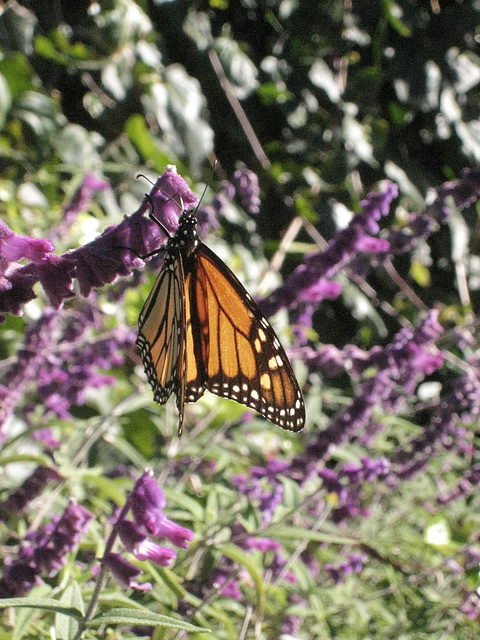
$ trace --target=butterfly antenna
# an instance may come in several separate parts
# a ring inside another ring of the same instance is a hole
[[[212,181],[216,170],[217,160],[215,159],[213,167],[209,178],[205,186],[203,191],[196,208],[195,211],[198,209],[206,193],[208,188],[210,187]]]
[[[138,179],[142,178],[146,180],[148,182],[153,186],[154,186],[154,184],[148,177],[143,174],[139,173],[141,174],[137,174],[136,179]]]

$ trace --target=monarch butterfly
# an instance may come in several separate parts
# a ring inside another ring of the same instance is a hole
[[[195,402],[208,390],[216,395],[228,398],[254,409],[270,421],[287,430],[298,431],[304,427],[305,409],[302,395],[288,359],[274,331],[242,284],[220,258],[201,242],[197,234],[196,209],[185,210],[183,202],[176,232],[172,237],[163,225],[154,215],[152,200],[150,216],[162,229],[168,238],[163,266],[139,316],[137,344],[140,349],[145,370],[157,404],[164,404],[174,392],[179,416],[178,437],[182,432],[185,402]]]

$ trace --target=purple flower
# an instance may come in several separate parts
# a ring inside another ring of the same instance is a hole
[[[135,521],[140,526],[144,527],[151,534],[156,535],[159,520],[164,518],[162,510],[166,505],[166,501],[163,493],[158,485],[153,478],[151,472],[145,472],[137,482],[130,498],[130,504]]]
[[[6,557],[4,571],[0,581],[0,598],[21,597],[25,596],[36,584],[40,582],[35,569],[26,562],[12,561]]]
[[[137,547],[134,554],[137,559],[145,561],[149,560],[160,566],[170,566],[176,558],[177,556],[176,552],[172,549],[160,546],[147,539],[140,543]]]
[[[464,566],[467,571],[473,570],[478,571],[480,564],[480,550],[472,546],[468,546],[463,552],[464,558]]]
[[[27,535],[16,560],[9,558],[5,561],[6,568],[0,582],[0,597],[12,597],[24,595],[36,584],[40,576],[52,577],[65,565],[67,554],[73,551],[79,543],[93,517],[91,513],[83,507],[72,502],[68,506],[61,518],[53,517],[50,523],[42,528]]]
[[[97,178],[92,172],[88,171],[85,175],[84,179],[81,185],[77,190],[72,199],[64,208],[63,213],[64,219],[70,226],[76,218],[78,214],[86,210],[93,196],[96,191],[103,191],[109,189],[109,183]]]
[[[334,377],[342,375],[346,373],[346,364],[348,360],[346,357],[346,350],[342,351],[333,345],[326,345],[318,347],[316,351],[309,347],[292,350],[293,355],[296,356],[305,363],[310,373],[315,372],[321,372],[328,377]]]
[[[463,604],[461,605],[460,610],[466,617],[473,621],[477,620],[479,616],[480,612],[480,598],[477,592],[472,592],[467,595]]]
[[[207,234],[210,229],[218,229],[220,225],[217,213],[213,207],[209,205],[201,205],[197,210],[196,216],[197,220],[197,228],[198,234],[200,238],[204,238]]]
[[[193,533],[189,530],[171,521],[164,517],[163,519],[159,519],[157,528],[154,535],[159,537],[162,536],[168,539],[173,544],[182,548],[188,548],[187,541],[193,541]]]
[[[40,279],[53,306],[59,309],[64,299],[72,297],[72,278],[77,277],[80,293],[87,297],[93,288],[99,288],[112,283],[117,277],[130,275],[132,267],[141,265],[138,256],[145,255],[156,249],[165,235],[154,221],[145,218],[144,213],[150,211],[171,233],[175,230],[183,207],[190,208],[198,201],[184,180],[170,167],[157,181],[148,197],[143,202],[137,212],[126,218],[117,226],[110,227],[100,236],[90,243],[63,256],[50,256],[54,245],[48,240],[40,240],[17,236],[4,223],[0,223],[0,277],[0,312],[19,315],[24,304],[35,297],[32,286]],[[68,215],[75,215],[80,206],[84,206],[94,190],[105,188],[105,183],[97,181],[93,176],[87,175],[77,199],[69,210]],[[23,256],[33,261],[12,271],[9,265]]]
[[[23,236],[19,236],[9,229],[7,225],[0,220],[0,273],[5,273],[8,262],[16,262],[24,258],[36,263],[40,262],[46,258],[54,249],[54,245],[49,240],[43,239],[36,239]]]
[[[35,298],[35,294],[33,290],[33,285],[38,281],[36,277],[27,272],[28,265],[25,267],[20,267],[9,274],[8,277],[0,277],[0,321],[4,323],[4,318],[3,313],[19,316],[24,305],[31,300]]]
[[[249,549],[254,549],[258,550],[263,553],[270,551],[278,552],[283,548],[278,542],[271,540],[267,538],[259,538],[249,537],[245,540],[244,545]]]
[[[138,591],[146,592],[152,590],[152,586],[149,582],[139,583],[135,579],[142,574],[141,570],[118,554],[114,553],[110,553],[103,558],[103,564],[109,568],[114,576],[120,584],[127,588],[132,588]]]
[[[45,428],[47,429],[41,429],[37,431],[33,434],[33,440],[42,443],[45,449],[55,450],[60,448],[60,442],[54,438],[51,429]]]
[[[480,381],[477,374],[470,373],[463,376],[456,381],[452,392],[439,400],[438,406],[433,407],[432,417],[421,434],[410,442],[410,451],[406,452],[400,447],[392,454],[392,461],[398,465],[396,473],[399,478],[404,479],[420,472],[428,463],[435,447],[450,449],[454,447],[462,448],[464,440],[461,436],[457,438],[457,425],[459,421],[470,422],[474,421],[480,413]],[[476,486],[480,479],[478,465],[474,465],[450,494],[438,497],[440,503],[445,504],[469,493],[468,482]]]
[[[64,258],[53,255],[49,255],[47,259],[37,266],[37,270],[38,277],[52,305],[55,309],[59,309],[63,301],[75,295],[72,289],[73,279],[75,275],[75,266],[68,258]]]
[[[117,523],[116,527],[122,542],[126,549],[131,553],[139,560],[149,560],[161,566],[170,566],[177,556],[176,552],[172,549],[161,547],[148,539],[146,534],[142,531],[142,527],[129,520],[123,520]]]
[[[343,562],[337,567],[327,563],[324,567],[325,571],[330,574],[333,579],[335,584],[339,584],[343,583],[346,576],[353,574],[359,575],[362,571],[364,566],[369,558],[364,554],[348,554],[348,560]]]
[[[321,279],[311,286],[303,290],[300,294],[299,299],[305,302],[319,302],[325,299],[332,300],[336,299],[342,293],[342,286],[336,283]]]
[[[243,600],[243,595],[240,589],[237,581],[231,578],[230,579],[225,575],[217,571],[214,580],[213,585],[216,589],[220,589],[221,595],[232,600],[239,601]]]
[[[240,198],[243,208],[251,214],[254,215],[258,214],[260,210],[260,192],[257,175],[248,169],[242,169],[235,171],[233,177],[233,183]]]
[[[145,561],[149,560],[160,566],[170,566],[177,556],[176,552],[172,549],[162,547],[150,540],[149,536],[164,537],[177,546],[188,549],[186,542],[193,540],[193,532],[167,519],[163,512],[166,503],[164,495],[160,488],[153,478],[153,470],[147,469],[143,475],[138,479],[130,496],[119,516],[111,537],[113,544],[114,535],[118,533],[125,548],[139,560]],[[133,588],[138,588],[138,583],[132,582],[132,578],[138,576],[140,571],[133,573],[132,565],[124,560],[119,566],[117,562],[118,556],[108,551],[107,556],[113,556],[109,561],[114,564],[114,571],[119,572],[121,582]],[[133,522],[125,517],[130,510],[133,516]],[[122,576],[122,571],[126,571],[126,576]]]

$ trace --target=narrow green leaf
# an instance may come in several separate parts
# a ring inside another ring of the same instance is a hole
[[[62,606],[59,601],[52,598],[26,598],[9,598],[0,600],[0,608],[15,608],[19,607],[41,609],[58,613],[73,617],[78,620],[83,617],[82,611],[72,606]]]
[[[288,539],[301,541],[306,540],[320,542],[327,542],[337,544],[357,545],[361,542],[357,539],[351,538],[345,536],[335,535],[330,533],[318,531],[313,531],[303,528],[287,526],[273,526],[269,528],[268,533],[269,537],[276,539]]]
[[[248,571],[254,583],[257,594],[258,609],[263,612],[265,605],[265,591],[263,587],[263,580],[262,576],[248,555],[241,549],[232,543],[231,543],[227,543],[220,546],[219,549],[226,557],[238,563]]]
[[[179,630],[195,632],[196,631],[206,631],[205,629],[180,620],[152,612],[146,609],[139,610],[124,608],[113,609],[93,619],[87,623],[87,627],[97,627],[105,624],[136,625],[140,624],[144,625],[161,626]]]

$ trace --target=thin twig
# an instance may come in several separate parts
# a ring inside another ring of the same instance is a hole
[[[264,169],[268,170],[271,164],[262,147],[240,103],[233,92],[230,82],[226,76],[221,62],[216,52],[211,48],[208,53],[210,61],[222,88],[252,148],[257,158]]]

